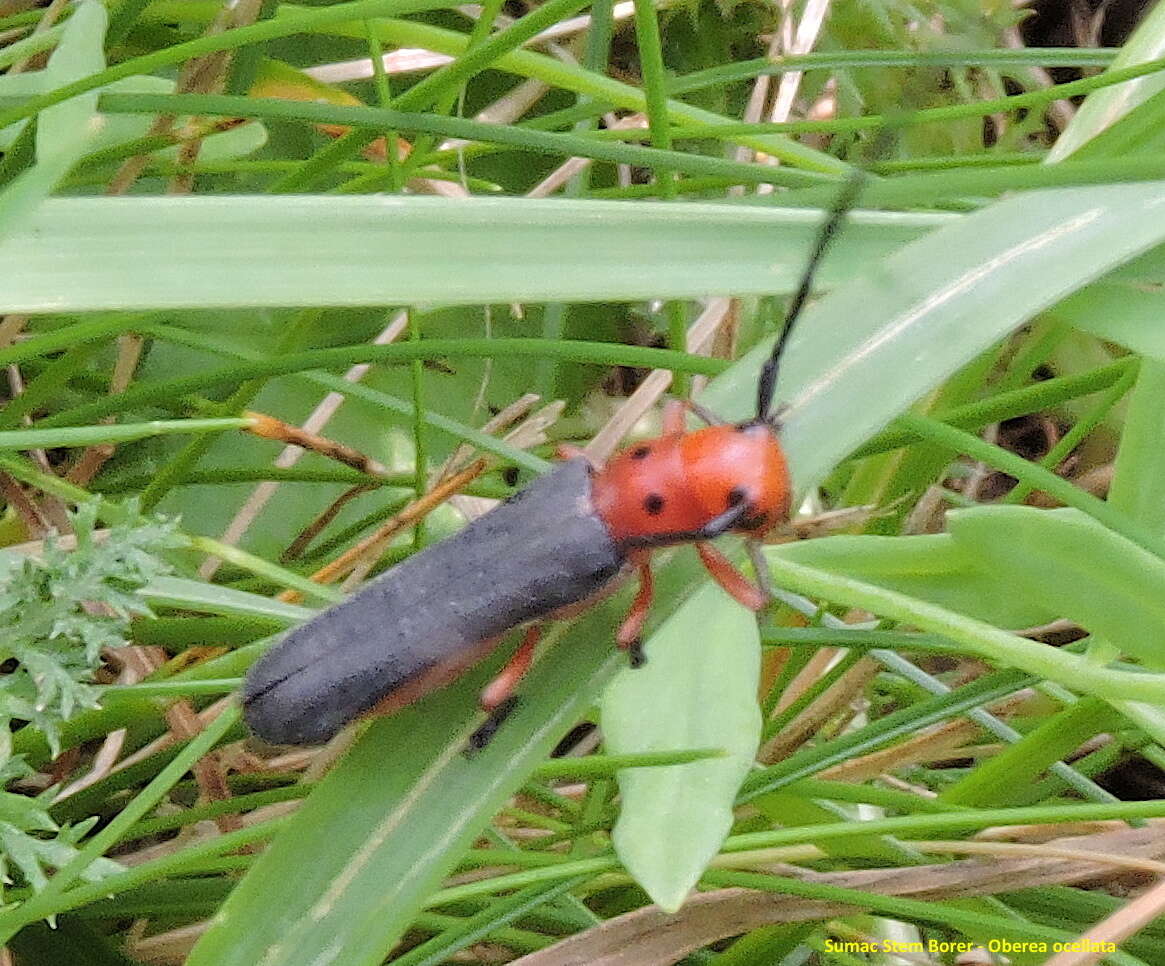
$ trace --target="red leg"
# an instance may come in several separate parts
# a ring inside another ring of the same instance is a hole
[[[755,586],[721,553],[708,543],[698,542],[696,548],[704,565],[711,575],[727,593],[747,608],[756,611],[762,610],[769,600],[762,590]]]
[[[617,633],[616,640],[620,648],[626,649],[641,636],[653,595],[653,578],[649,563],[645,562],[638,566],[640,583],[638,592],[625,620]]]
[[[645,663],[641,648],[641,635],[649,612],[653,594],[653,578],[649,561],[645,560],[638,565],[640,583],[638,592],[625,620],[617,633],[616,640],[619,647],[629,652],[631,667],[638,667]]]
[[[580,457],[586,458],[586,454],[583,449],[569,444],[559,444],[556,448],[556,455],[559,460],[567,460]]]
[[[499,673],[483,690],[480,696],[480,705],[484,711],[493,711],[512,697],[518,685],[531,666],[536,646],[541,636],[541,625],[533,625],[527,630],[521,645]]]

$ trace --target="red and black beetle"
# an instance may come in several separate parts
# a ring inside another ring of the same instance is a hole
[[[637,568],[641,587],[616,639],[637,666],[641,662],[640,637],[652,597],[650,553],[660,547],[693,542],[712,578],[746,607],[759,610],[767,601],[763,561],[753,552],[761,587],[755,586],[707,541],[731,531],[742,534],[754,552],[765,533],[788,520],[792,493],[772,401],[781,355],[810,290],[815,269],[860,186],[851,178],[820,233],[803,279],[786,316],[785,325],[760,376],[755,418],[727,425],[693,404],[690,408],[710,425],[687,432],[683,403],[668,406],[662,435],[627,447],[599,469],[569,450],[566,461],[450,538],[408,558],[346,600],[296,628],[249,670],[243,687],[244,717],[255,735],[280,745],[324,742],[362,713],[395,711],[444,684],[484,656],[502,634],[520,625],[535,622],[512,659],[482,694],[481,705],[491,716],[474,741],[484,743],[512,705],[515,687],[532,661],[538,622],[599,594],[627,568]]]

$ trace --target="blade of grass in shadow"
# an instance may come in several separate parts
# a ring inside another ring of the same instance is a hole
[[[158,405],[211,385],[238,384],[250,379],[345,366],[361,362],[404,363],[419,359],[438,359],[444,357],[549,357],[596,365],[650,365],[711,375],[724,371],[724,361],[659,349],[579,340],[498,339],[431,339],[417,342],[359,345],[281,354],[168,380],[148,381],[126,391],[43,418],[36,433],[47,433],[48,428],[80,423],[150,405]],[[73,435],[95,435],[98,431],[82,426],[70,426]],[[0,434],[0,449],[11,448],[14,436]],[[161,432],[177,421],[157,421]],[[179,340],[180,332],[152,326],[150,332],[172,331]],[[131,431],[151,435],[146,428]]]
[[[1119,126],[1126,116],[1137,112],[1139,108],[1165,88],[1165,75],[1156,73],[1116,86],[1104,87],[1089,94],[1048,154],[1047,162],[1055,163],[1079,151],[1086,154],[1107,153],[1103,136],[1106,130]],[[1144,20],[1122,46],[1116,57],[1106,69],[1107,74],[1160,58],[1165,51],[1165,7],[1158,6],[1147,14]]]

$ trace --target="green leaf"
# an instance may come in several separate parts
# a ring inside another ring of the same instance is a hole
[[[615,612],[608,606],[588,614],[574,626],[569,645],[536,666],[523,684],[523,700],[492,742],[471,759],[462,754],[468,737],[480,722],[475,696],[499,665],[496,659],[479,666],[452,685],[399,714],[374,721],[292,817],[292,824],[257,860],[190,955],[187,966],[266,966],[317,963],[327,954],[346,966],[375,966],[382,958],[458,857],[529,772],[581,716],[618,661],[606,633]]]
[[[108,18],[104,5],[88,0],[77,5],[66,24],[61,42],[49,59],[45,72],[45,80],[55,87],[62,86],[76,79],[98,73],[105,65],[103,42]],[[36,140],[38,164],[49,163],[68,165],[74,162],[89,145],[100,123],[96,110],[97,95],[96,91],[83,94],[47,109],[38,115]]]
[[[0,792],[0,821],[26,831],[56,831],[58,827],[49,814],[45,805],[35,798],[6,792]]]
[[[1105,279],[1092,285],[1071,296],[1055,307],[1051,314],[1056,318],[1105,340],[1117,343],[1133,351],[1158,360],[1165,360],[1165,334],[1160,323],[1165,307],[1165,295],[1142,280]]]
[[[1165,360],[1155,358],[1143,360],[1138,373],[1137,381],[1128,399],[1128,407],[1107,501],[1156,535],[1165,534],[1165,450],[1160,444],[1165,432]]]
[[[25,718],[44,733],[51,746],[56,742],[59,725],[79,707],[95,707],[100,692],[90,681],[105,648],[125,645],[129,617],[150,612],[135,590],[170,567],[160,554],[178,545],[174,527],[170,522],[133,519],[110,527],[103,540],[96,540],[93,533],[98,512],[97,501],[90,501],[70,516],[77,546],[67,551],[51,539],[45,542],[42,561],[11,552],[0,556],[0,655],[17,663],[0,681],[0,714],[4,719]],[[0,726],[5,733],[5,752],[9,720],[2,720]],[[93,613],[93,604],[104,606]]]
[[[787,544],[769,549],[769,553],[797,562],[888,588],[1004,627],[1019,628],[1040,624],[1056,616],[1054,610],[1041,600],[1010,594],[1005,579],[982,564],[947,533],[906,537],[860,536],[838,536]]]
[[[956,543],[977,560],[981,568],[993,570],[1015,593],[1041,603],[1157,669],[1165,666],[1160,644],[1160,627],[1165,625],[1165,562],[1081,512],[1071,509],[1048,511],[1022,506],[991,506],[951,512],[947,526]]]
[[[31,224],[0,245],[0,307],[5,311],[84,311],[115,308],[506,303],[513,301],[602,301],[790,291],[795,285],[819,217],[814,211],[746,208],[725,205],[474,198],[299,196],[225,196],[194,198],[83,198],[54,200],[38,210]],[[831,258],[824,281],[835,284],[862,265],[950,218],[930,215],[876,215],[860,218]]]
[[[1120,720],[1108,705],[1097,699],[1085,698],[1046,718],[1020,740],[971,771],[962,779],[941,793],[939,798],[943,803],[972,807],[992,807],[1033,804],[1043,796],[1038,782],[1046,770],[1058,760],[1067,758],[1081,746],[1098,734],[1120,726]]]
[[[1165,533],[1165,454],[1160,444],[1165,424],[1165,362],[1157,355],[1141,363],[1136,383],[1128,399],[1127,412],[1107,501],[1155,534]],[[1159,743],[1165,741],[1165,708],[1145,703],[1113,701],[1114,706]],[[1129,310],[1123,309],[1114,312],[1117,319],[1124,318]],[[1139,330],[1146,333],[1160,326],[1143,325]]]
[[[646,667],[623,670],[607,688],[601,706],[601,723],[607,748],[613,755],[697,748],[722,748],[726,757],[664,767],[622,769],[617,775],[623,805],[612,836],[618,857],[658,906],[669,912],[677,910],[723,842],[732,825],[734,799],[753,762],[761,730],[761,717],[756,699],[760,675],[759,642],[755,617],[713,584],[707,584],[688,599],[651,638]]]
[[[307,619],[317,613],[313,609],[285,602],[270,597],[206,583],[205,581],[167,576],[156,576],[138,591],[139,596],[153,604],[176,607],[213,614],[275,619],[289,626]]]

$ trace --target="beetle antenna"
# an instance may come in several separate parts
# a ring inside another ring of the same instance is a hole
[[[781,359],[792,331],[810,294],[817,271],[832,241],[836,236],[846,216],[854,206],[867,179],[866,171],[855,167],[847,177],[817,235],[798,289],[789,306],[782,329],[772,353],[762,368],[758,384],[757,420],[764,422],[772,422],[771,406]]]

